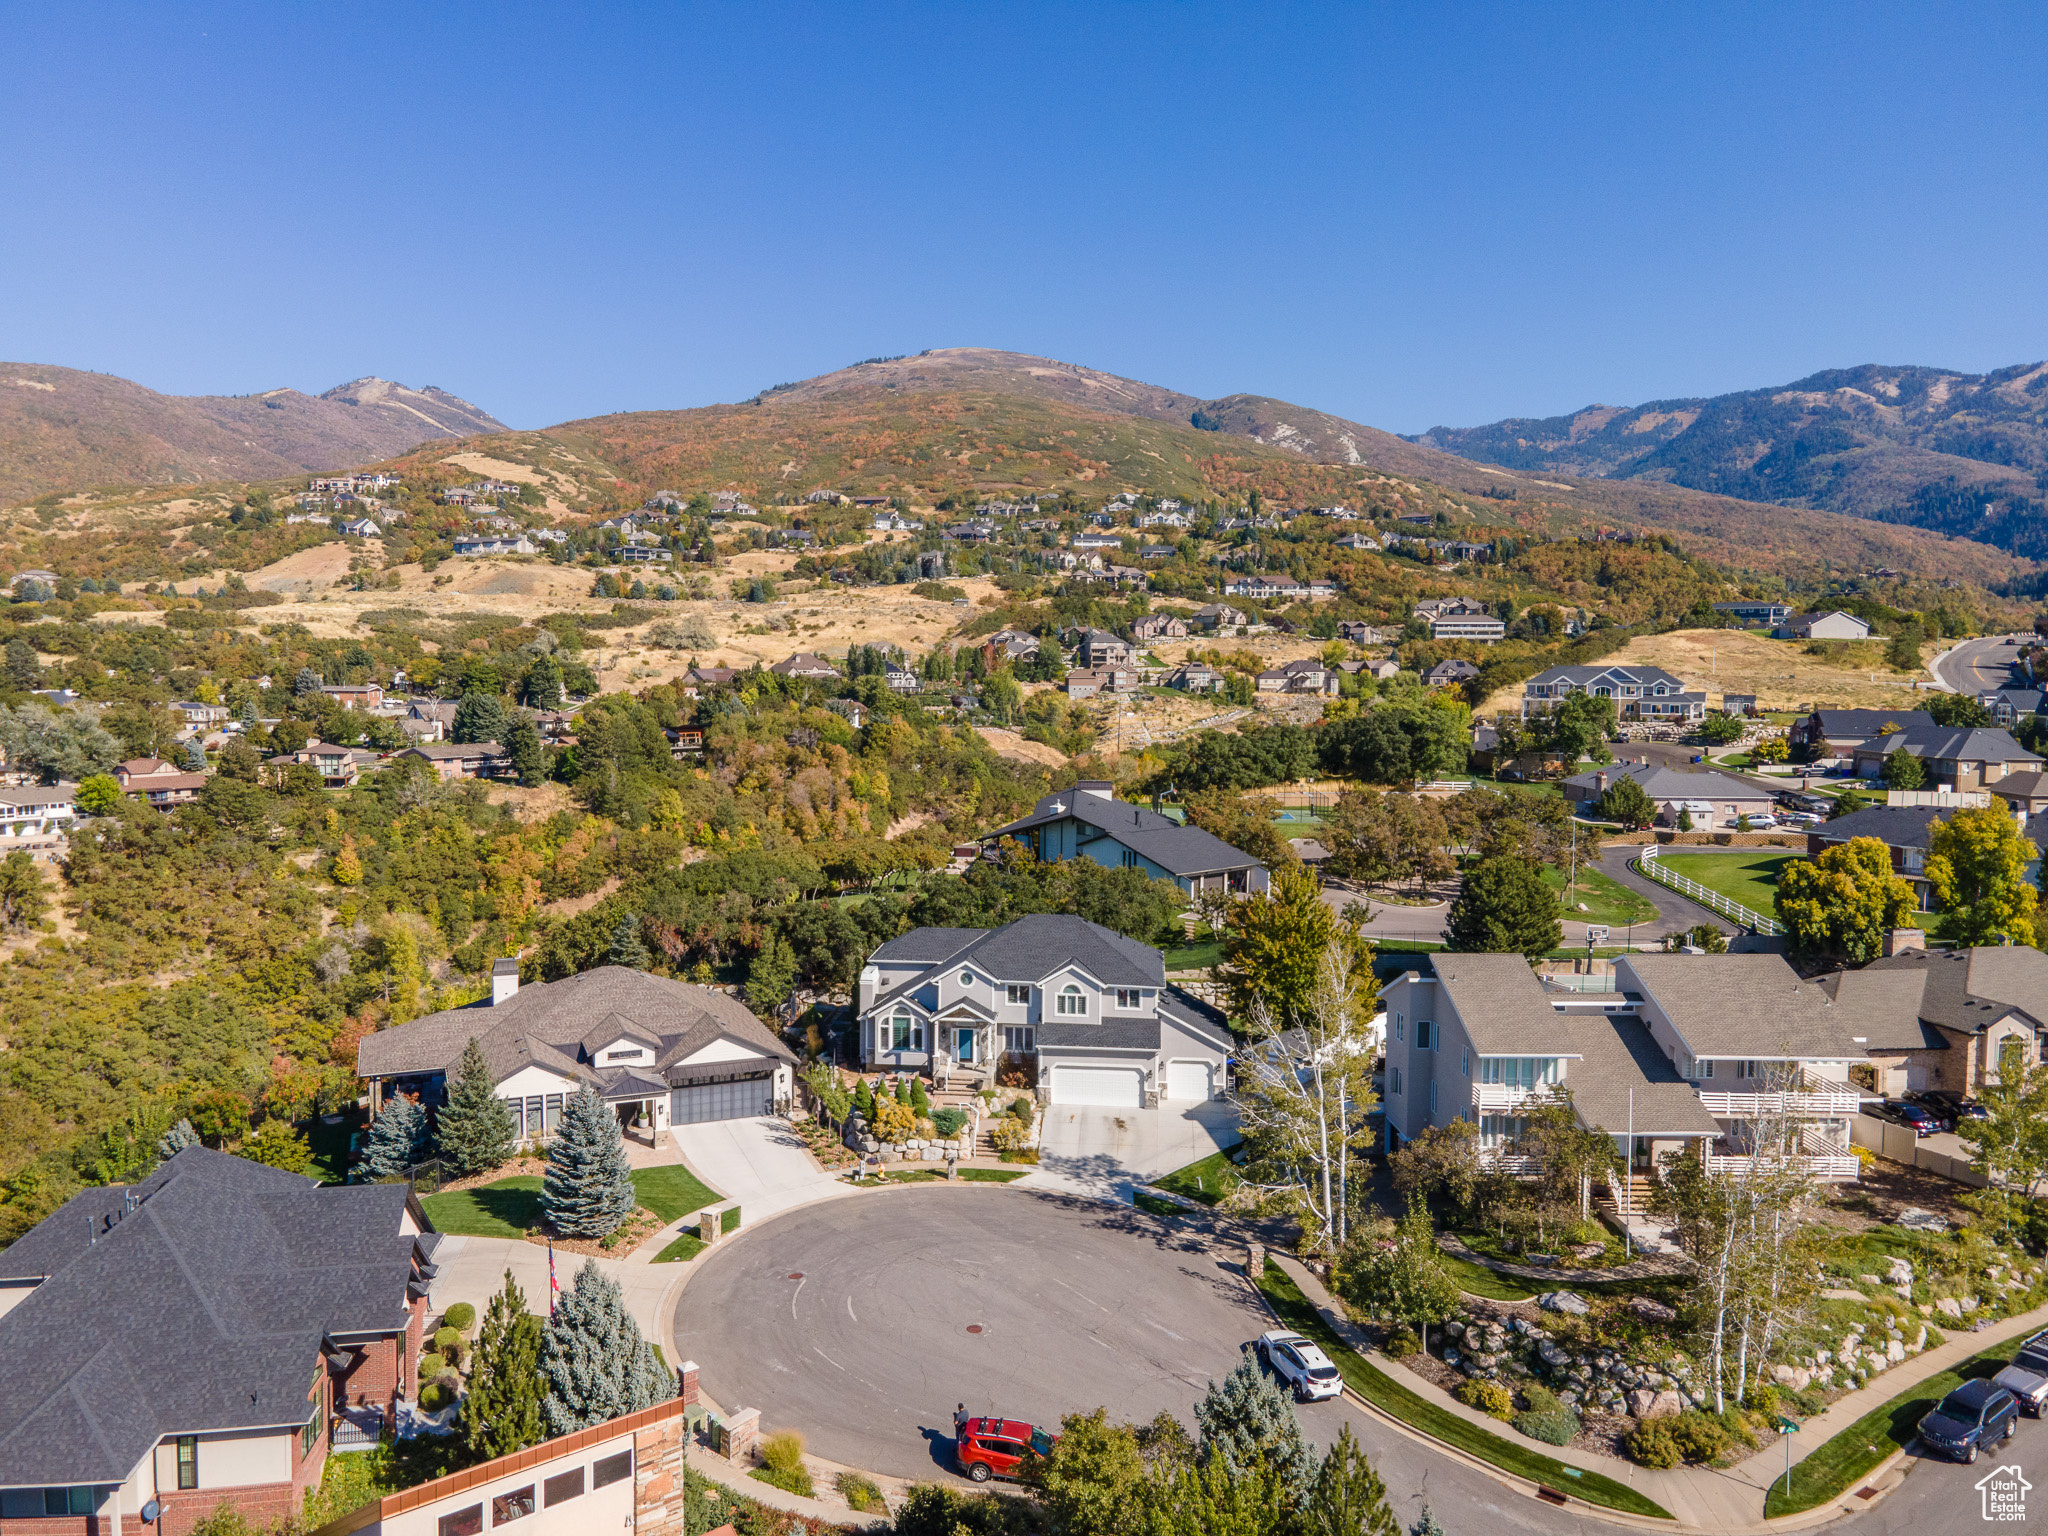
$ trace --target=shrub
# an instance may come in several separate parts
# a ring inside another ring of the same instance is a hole
[[[419,1377],[423,1380],[430,1380],[443,1374],[447,1368],[447,1360],[435,1351],[427,1351],[421,1355],[419,1363]]]
[[[912,1096],[909,1078],[900,1077],[896,1084],[894,1092],[894,1101],[907,1107],[912,1107]]]
[[[1729,1431],[1715,1418],[1696,1409],[1687,1411],[1669,1421],[1674,1442],[1682,1457],[1688,1461],[1708,1462],[1727,1448],[1731,1439]]]
[[[801,1468],[806,1442],[801,1432],[792,1429],[779,1431],[764,1437],[759,1448],[760,1461],[771,1470],[785,1473]]]
[[[451,1326],[444,1326],[435,1333],[433,1341],[433,1350],[451,1364],[459,1362],[463,1341],[462,1336],[458,1330]]]
[[[446,1327],[465,1332],[474,1324],[476,1315],[474,1306],[466,1302],[458,1302],[446,1309],[443,1320]]]
[[[953,1140],[959,1136],[966,1122],[966,1111],[953,1107],[937,1108],[931,1112],[931,1121],[938,1136],[945,1140]]]
[[[871,1514],[888,1514],[887,1504],[879,1488],[870,1480],[854,1472],[840,1472],[835,1481],[835,1488],[851,1509],[858,1513]]]
[[[1029,1127],[1023,1122],[1015,1119],[1004,1118],[994,1126],[991,1133],[992,1139],[997,1149],[1002,1152],[1020,1152],[1028,1148],[1030,1141]]]
[[[1640,1422],[1625,1439],[1625,1447],[1630,1457],[1643,1466],[1655,1469],[1668,1469],[1677,1466],[1682,1457],[1668,1418],[1658,1418]]]
[[[1555,1445],[1566,1445],[1578,1432],[1580,1425],[1578,1416],[1546,1388],[1531,1382],[1522,1393],[1529,1406],[1512,1420],[1514,1428],[1527,1437]]]
[[[1753,1411],[1767,1415],[1776,1413],[1780,1405],[1780,1394],[1776,1386],[1767,1382],[1760,1382],[1749,1390],[1743,1400],[1743,1406]]]
[[[916,1118],[909,1106],[889,1099],[884,1099],[877,1103],[873,1126],[874,1132],[881,1141],[899,1143],[910,1136],[915,1127]]]
[[[1512,1394],[1498,1382],[1477,1378],[1471,1378],[1461,1382],[1452,1395],[1461,1403],[1477,1408],[1493,1417],[1505,1421],[1512,1420],[1514,1413]]]
[[[922,1080],[914,1077],[911,1081],[910,1096],[910,1103],[913,1110],[919,1117],[927,1117],[931,1112],[931,1102]]]
[[[1413,1330],[1403,1328],[1390,1335],[1383,1345],[1384,1352],[1394,1359],[1402,1359],[1417,1353],[1421,1347],[1420,1340]]]
[[[421,1388],[418,1399],[420,1408],[427,1413],[439,1412],[455,1400],[455,1390],[445,1381],[435,1380]]]
[[[1019,1096],[1010,1106],[1009,1114],[1028,1128],[1032,1124],[1034,1116],[1034,1106],[1031,1098]]]

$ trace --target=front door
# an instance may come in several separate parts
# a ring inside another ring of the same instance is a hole
[[[977,1030],[970,1028],[959,1028],[956,1032],[957,1045],[955,1054],[958,1061],[964,1064],[972,1064],[975,1060],[975,1045]]]

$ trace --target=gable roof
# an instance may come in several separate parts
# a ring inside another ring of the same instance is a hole
[[[2041,758],[2025,749],[2003,728],[1991,727],[1951,729],[1932,726],[1905,730],[1864,744],[1864,750],[1877,746],[1884,754],[1903,749],[1915,756],[1938,759],[2041,763]]]
[[[1903,732],[1918,729],[1938,730],[1931,716],[1924,711],[1857,708],[1853,709],[1819,709],[1812,712],[1808,720],[1818,722],[1821,734],[1826,739],[1857,737],[1866,739],[1878,735],[1885,724],[1896,724]]]
[[[1478,1055],[1527,1055],[1568,1056],[1577,1054],[1575,1044],[1527,961],[1520,954],[1438,954],[1431,959],[1438,984],[1453,1005]]]
[[[1769,953],[1696,955],[1650,953],[1629,955],[1618,961],[1670,1020],[1693,1055],[1700,1058],[1858,1060],[1867,1054],[1853,1038],[1855,1021],[1816,983],[1802,980],[1783,956]]]
[[[894,1003],[956,967],[972,966],[999,983],[1037,983],[1069,966],[1076,966],[1105,986],[1164,988],[1164,961],[1160,951],[1079,917],[1062,914],[1037,914],[1020,918],[998,929],[917,929],[876,949],[871,959],[899,963],[912,958],[925,961],[918,972],[877,997],[869,1006],[869,1011]],[[1091,1024],[1087,1041],[1106,1045],[1100,1024]]]
[[[1657,666],[1600,665],[1559,665],[1551,667],[1529,678],[1525,686],[1548,685],[1567,682],[1578,688],[1587,688],[1598,681],[1617,685],[1653,688],[1660,683],[1675,691],[1684,689],[1683,681]]]
[[[1609,767],[1569,778],[1564,783],[1590,797],[1600,793],[1598,778],[1604,772],[1610,787],[1621,778],[1633,778],[1653,801],[1735,800],[1770,800],[1770,791],[1711,770],[1692,772],[1670,768],[1661,764],[1617,763]]]
[[[1868,966],[1858,970],[1837,972],[1821,978],[1822,988],[1849,1013],[1852,1035],[1872,1053],[1948,1049],[1946,1039],[1918,1016],[1927,978],[1920,967]]]
[[[1197,827],[1185,826],[1153,810],[1072,790],[1043,796],[1030,815],[985,834],[992,839],[1047,826],[1069,817],[1099,828],[1114,840],[1176,876],[1186,877],[1263,865],[1262,861]]]
[[[1875,838],[1890,847],[1926,849],[1930,845],[1932,829],[1953,814],[1953,808],[1926,806],[1872,806],[1832,820],[1812,831],[1824,841],[1843,841],[1860,837]]]
[[[777,1062],[794,1062],[794,1055],[741,1003],[724,993],[618,966],[604,966],[553,982],[523,986],[514,996],[494,1006],[487,1001],[432,1014],[365,1037],[358,1045],[358,1075],[381,1077],[452,1072],[471,1036],[477,1037],[494,1080],[501,1082],[526,1065],[540,1065],[571,1079],[597,1084],[601,1076],[588,1059],[589,1051],[626,1032],[659,1046],[652,1070],[661,1074],[717,1039],[728,1039]],[[585,1042],[593,1033],[606,1036],[590,1046]]]
[[[0,1486],[121,1483],[166,1433],[304,1424],[311,1410],[308,1395],[323,1338],[404,1331],[408,1288],[434,1241],[400,1231],[407,1210],[426,1229],[405,1185],[318,1186],[317,1181],[195,1146],[184,1149],[137,1185],[85,1190],[6,1250],[0,1268],[9,1278],[49,1277],[0,1320]]]
[[[1949,951],[1910,951],[1870,962],[1859,975],[1918,975],[1922,980],[1917,1002],[1917,1020],[1961,1034],[1976,1034],[2013,1011],[2021,1012],[2038,1029],[2048,1025],[2048,955],[2030,946],[1983,946]],[[1910,995],[1903,988],[1895,997],[1903,999]]]
[[[1703,1106],[1693,1085],[1680,1076],[1639,1016],[1602,1012],[1559,1014],[1562,1031],[1582,1061],[1566,1074],[1577,1116],[1585,1127],[1621,1135],[1633,1124],[1636,1134],[1720,1135],[1719,1125]]]

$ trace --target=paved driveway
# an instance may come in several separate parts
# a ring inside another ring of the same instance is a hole
[[[435,1317],[457,1301],[469,1301],[482,1317],[489,1299],[501,1289],[508,1269],[521,1289],[529,1312],[546,1317],[550,1304],[548,1251],[544,1246],[519,1240],[468,1236],[444,1236],[432,1256],[438,1272],[430,1284],[429,1305]],[[650,1342],[661,1338],[667,1291],[680,1280],[680,1263],[651,1264],[586,1258],[565,1250],[556,1254],[556,1276],[565,1294],[584,1262],[591,1262],[620,1283],[627,1310]]]
[[[669,1132],[689,1169],[726,1199],[739,1201],[745,1223],[815,1200],[847,1192],[835,1176],[820,1169],[786,1123],[772,1116],[673,1127]]]
[[[1213,1100],[1199,1104],[1171,1105],[1154,1111],[1054,1105],[1045,1109],[1041,1138],[1041,1171],[1024,1182],[1038,1188],[1126,1201],[1132,1185],[1145,1183],[1236,1143],[1240,1138],[1238,1112],[1229,1102]]]

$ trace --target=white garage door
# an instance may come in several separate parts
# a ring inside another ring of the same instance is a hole
[[[1052,1100],[1058,1104],[1134,1108],[1142,1104],[1141,1074],[1136,1070],[1058,1066],[1054,1073]]]
[[[1209,1063],[1198,1061],[1175,1061],[1168,1064],[1166,1078],[1166,1097],[1173,1100],[1207,1100],[1211,1095],[1211,1068]]]

